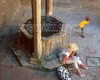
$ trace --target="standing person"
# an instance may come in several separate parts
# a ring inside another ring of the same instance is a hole
[[[84,21],[83,19],[79,24],[77,28],[76,26],[76,29],[80,28],[81,30],[81,35],[79,35],[83,38],[85,38],[83,34],[84,34],[84,29],[86,25],[90,23],[90,18],[88,17],[86,17]]]
[[[75,54],[78,49],[78,45],[75,43],[70,43],[67,47],[66,49],[63,49],[60,55],[60,62],[64,64],[74,64],[74,66],[76,70],[80,77],[83,77],[83,73],[79,70],[78,63],[79,65],[79,66],[85,69],[88,69],[88,67],[86,67],[86,65],[78,58],[80,57],[75,56]]]

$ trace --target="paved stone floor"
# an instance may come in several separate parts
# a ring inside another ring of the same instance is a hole
[[[82,3],[78,0],[74,0],[71,4],[70,0],[62,0],[62,2],[59,0],[55,0],[54,2],[53,15],[61,19],[66,23],[67,37],[68,42],[74,42],[78,43],[79,47],[78,56],[80,56],[82,61],[89,67],[89,70],[87,70],[81,69],[81,70],[84,74],[84,78],[80,78],[74,71],[70,71],[72,80],[100,80],[100,56],[99,52],[100,48],[100,22],[99,24],[100,19],[99,15],[100,11],[100,7],[95,5],[98,5],[98,3],[95,4],[95,2],[91,2],[89,6],[89,4],[87,4],[89,0],[85,0],[87,1]],[[27,19],[31,18],[31,10],[30,6],[23,6],[12,20],[4,29],[3,32],[0,32],[0,70],[0,80],[38,80],[61,80],[57,77],[56,72],[57,71],[50,72],[28,69],[21,67],[20,66],[17,61],[11,50],[12,46],[13,46],[13,42],[15,39],[18,32],[19,26],[20,24],[25,22]],[[90,24],[85,28],[85,38],[81,38],[79,35],[79,31],[77,31],[75,30],[75,26],[83,19],[87,16],[90,16],[91,20]],[[42,10],[42,15],[44,15],[44,10]],[[82,1],[84,0],[80,0]],[[91,6],[92,5],[94,6]]]
[[[99,52],[100,48],[100,26],[99,21],[100,17],[98,16],[99,14],[100,6],[99,8],[98,3],[95,2],[97,1],[91,2],[88,1],[90,0],[85,0],[87,1],[82,3],[80,2],[78,1],[80,0],[74,0],[72,4],[74,5],[70,5],[70,1],[71,0],[66,0],[69,1],[69,2],[65,2],[65,0],[63,0],[60,4],[60,1],[55,2],[55,3],[56,7],[55,5],[56,10],[55,8],[54,12],[54,16],[56,16],[65,21],[66,25],[67,33],[68,36],[67,37],[68,42],[75,42],[79,45],[78,56],[80,56],[82,61],[89,67],[89,70],[85,70],[81,69],[81,70],[84,74],[84,78],[81,78],[74,73],[72,75],[72,79],[75,80],[100,80],[100,71],[99,73],[100,69],[100,56]],[[88,16],[92,19],[91,20],[90,24],[87,25],[85,29],[85,38],[81,38],[80,35],[79,30],[75,30],[75,28],[79,23],[80,21],[86,17],[87,16]],[[96,7],[92,7],[94,6],[94,3]],[[58,3],[59,5],[56,4]]]

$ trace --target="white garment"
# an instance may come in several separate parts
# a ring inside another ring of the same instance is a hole
[[[79,60],[79,57],[76,56],[74,56],[75,59],[74,60],[68,60],[68,61],[66,61],[66,64],[74,64],[75,68],[78,68],[78,64],[81,64],[82,63],[81,60]],[[66,55],[68,57],[70,56],[70,53],[64,49],[62,51],[60,55],[60,62],[62,62],[63,55]],[[77,63],[79,63],[77,64]]]
[[[63,49],[60,55],[60,60],[62,63],[62,59],[63,55],[66,55],[68,58],[70,55],[70,53],[68,51],[67,53],[65,49]]]

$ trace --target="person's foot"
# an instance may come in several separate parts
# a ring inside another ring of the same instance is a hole
[[[76,71],[77,69],[77,73],[80,77],[84,77],[83,73],[77,68]]]
[[[80,66],[85,69],[88,70],[88,67],[83,64],[80,65]]]
[[[79,35],[83,38],[85,38],[84,35]]]
[[[84,77],[83,73],[82,72],[78,72],[78,74],[80,77]]]

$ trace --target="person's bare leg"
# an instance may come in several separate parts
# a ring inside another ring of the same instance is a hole
[[[83,74],[77,67],[76,70],[79,76],[82,77],[83,77]]]
[[[81,28],[81,37],[84,38],[85,38],[84,35],[84,30],[85,29]]]
[[[84,33],[83,29],[81,32],[81,35],[85,34]]]
[[[83,68],[87,70],[89,68],[80,60],[78,60],[78,64]]]
[[[88,67],[84,64],[82,64],[84,63],[80,64],[81,67],[87,70],[88,70]]]
[[[83,77],[83,73],[80,71],[78,67],[78,63],[76,62],[73,63],[78,75],[81,77]]]

